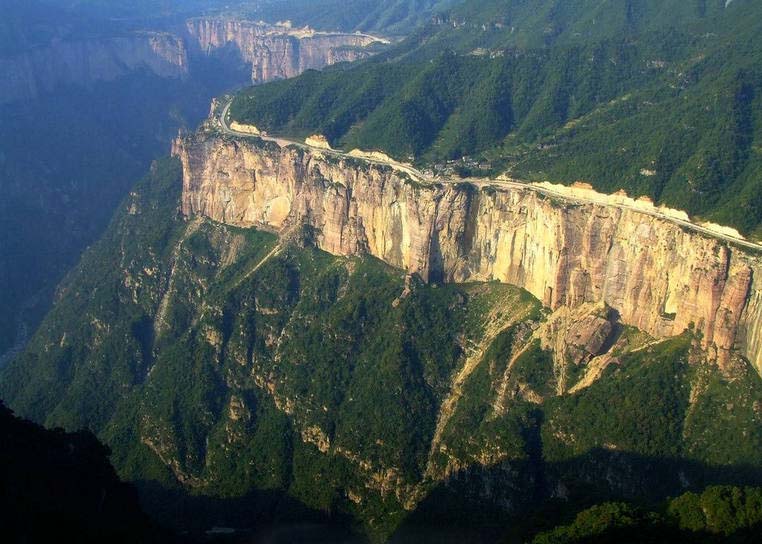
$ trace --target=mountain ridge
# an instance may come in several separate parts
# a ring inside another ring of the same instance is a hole
[[[756,19],[737,17],[755,3],[695,1],[487,0],[437,12],[424,30],[373,58],[254,89],[239,95],[231,109],[248,134],[237,134],[218,118],[223,103],[214,100],[211,120],[174,140],[173,157],[157,160],[126,195],[105,231],[58,286],[53,306],[28,343],[0,372],[0,395],[17,413],[53,428],[89,429],[108,445],[118,476],[137,485],[145,510],[184,537],[219,527],[235,529],[234,540],[278,538],[354,542],[630,542],[755,542],[762,516],[762,424],[762,255],[746,250],[732,232],[699,226],[733,190],[736,200],[754,188],[757,116]],[[609,170],[593,184],[601,191],[684,197],[693,217],[618,193],[603,196],[584,183],[565,188],[473,177],[508,170],[530,179],[581,180]],[[378,8],[402,6],[389,20],[408,24],[407,6],[420,6],[426,19],[439,2],[395,0]],[[380,154],[388,143],[403,162],[411,152],[424,173]],[[706,30],[727,14],[737,33]],[[754,232],[756,215],[740,208],[744,231]],[[239,44],[220,45],[219,54],[237,57]],[[42,164],[38,146],[29,146],[29,164]],[[344,153],[327,148],[337,144],[367,150]],[[154,11],[154,0],[136,6]]]
[[[694,21],[679,8],[672,17],[661,17],[657,3],[631,2],[645,7],[642,24],[629,31],[620,26],[604,27],[601,34],[550,33],[548,42],[520,44],[521,40],[499,16],[492,14],[493,27],[445,18],[377,58],[348,69],[306,74],[296,80],[248,90],[237,97],[230,112],[237,121],[251,123],[273,134],[324,134],[333,145],[347,148],[378,149],[404,161],[411,158],[438,171],[470,170],[507,171],[514,177],[571,183],[580,179],[607,193],[622,189],[730,226],[754,235],[762,217],[758,186],[760,122],[755,113],[760,94],[759,49],[754,39],[759,30],[756,2],[741,2],[710,10]],[[544,36],[543,10],[531,10],[526,2],[495,2],[505,12],[518,5],[528,23],[527,34]],[[612,16],[623,9],[623,4],[584,2],[574,21],[583,26],[593,7]],[[567,10],[548,0],[548,12],[562,18]],[[465,2],[478,22],[476,4]]]
[[[699,234],[691,235],[678,225],[639,212],[596,203],[554,202],[552,197],[498,184],[422,184],[388,167],[346,157],[333,158],[320,152],[237,138],[232,139],[202,130],[197,135],[177,140],[173,151],[183,162],[183,212],[189,217],[200,215],[238,227],[264,225],[275,230],[305,223],[315,230],[316,246],[333,254],[348,255],[368,253],[425,280],[458,282],[498,280],[525,288],[552,310],[589,302],[604,302],[617,311],[625,324],[635,326],[658,338],[679,334],[691,325],[705,338],[705,347],[715,346],[721,367],[730,360],[729,352],[737,347],[762,373],[762,355],[756,333],[762,326],[757,300],[762,296],[756,281],[762,265],[760,258]]]

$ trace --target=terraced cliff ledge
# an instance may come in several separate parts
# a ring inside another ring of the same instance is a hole
[[[734,350],[747,357],[759,372],[762,367],[762,255],[727,240],[689,228],[672,218],[629,207],[602,202],[550,195],[533,187],[504,183],[419,183],[400,170],[369,161],[251,138],[243,139],[221,136],[210,130],[176,140],[173,153],[182,160],[184,175],[182,206],[185,215],[202,215],[225,224],[281,230],[304,224],[315,228],[317,246],[336,255],[368,253],[429,281],[460,282],[497,280],[525,288],[551,309],[603,302],[618,312],[620,321],[660,338],[679,334],[691,326],[701,334],[704,346],[721,367],[727,365]]]

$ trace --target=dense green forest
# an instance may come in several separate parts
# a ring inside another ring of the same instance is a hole
[[[0,455],[0,483],[3,489],[1,504],[4,517],[3,535],[6,542],[41,542],[53,539],[75,539],[80,542],[176,542],[185,541],[151,522],[140,509],[137,494],[131,486],[120,482],[108,460],[109,450],[87,431],[67,433],[60,429],[48,430],[17,417],[0,402],[0,434],[4,446]],[[665,543],[693,542],[711,544],[723,542],[740,544],[756,542],[762,519],[762,488],[725,486],[711,486],[698,493],[689,492],[668,500],[651,510],[622,502],[603,503],[575,512],[573,507],[553,512],[557,505],[546,512],[550,517],[539,524],[547,526],[556,520],[562,524],[537,534],[531,540],[533,544],[610,543]],[[321,531],[327,539],[336,538],[346,542],[361,542],[360,538],[325,527]],[[405,536],[398,536],[396,542],[406,542]],[[535,533],[528,524],[526,535]]]
[[[594,310],[611,325],[609,360],[600,373],[541,338],[550,312],[526,291],[496,282],[456,284],[426,283],[369,256],[332,256],[315,247],[316,231],[305,227],[279,239],[273,232],[235,228],[180,213],[182,174],[178,159],[157,159],[137,185],[130,181],[178,129],[198,118],[210,87],[199,81],[168,82],[142,73],[88,90],[63,92],[54,100],[0,108],[0,186],[7,198],[0,202],[0,282],[0,307],[18,310],[0,315],[0,349],[13,343],[17,313],[28,312],[35,323],[51,298],[53,307],[22,352],[0,370],[0,396],[17,414],[58,430],[46,431],[0,407],[4,512],[20,512],[10,529],[21,536],[51,521],[92,540],[141,540],[146,535],[113,535],[112,522],[142,531],[149,525],[134,505],[134,492],[115,475],[135,484],[146,512],[179,532],[202,533],[213,526],[234,527],[247,537],[261,528],[308,525],[326,541],[567,543],[650,542],[756,542],[762,519],[762,378],[737,353],[723,371],[707,356],[693,330],[660,341],[621,323],[608,306]],[[344,11],[340,26],[394,32],[430,21],[408,39],[372,59],[246,90],[234,100],[232,115],[269,131],[301,137],[320,131],[336,146],[381,149],[429,168],[468,156],[524,178],[570,181],[582,178],[609,192],[621,187],[755,233],[762,221],[760,146],[760,8],[752,1],[469,0],[456,6],[452,2],[397,0]],[[299,13],[295,21],[328,25],[341,3],[326,0]],[[148,11],[177,4],[149,0],[135,7]],[[107,3],[95,0],[79,3],[97,14]],[[58,481],[60,494],[46,494],[47,481]],[[281,3],[260,4],[275,14]],[[65,272],[87,244],[79,264]]]
[[[210,96],[228,87],[239,75],[222,71],[204,72],[208,66],[200,66],[193,78],[168,80],[143,71],[128,75],[116,81],[96,84],[92,89],[71,87],[32,101],[0,105],[0,189],[3,194],[0,205],[0,281],[4,287],[0,292],[0,355],[23,338],[25,329],[30,335],[49,307],[53,291],[68,269],[76,264],[83,249],[99,238],[120,201],[156,157],[165,153],[180,127],[193,128],[207,114]]]
[[[248,13],[268,21],[290,20],[297,26],[307,25],[322,29],[356,30],[379,33],[392,36],[403,36],[420,26],[429,22],[437,15],[452,6],[458,4],[459,0],[357,0],[350,2],[343,0],[297,0],[293,1],[275,0],[266,0],[246,9]]]
[[[762,29],[762,5],[751,1],[719,2],[561,2],[548,0],[540,2],[464,2],[387,53],[360,64],[305,74],[296,79],[253,88],[237,96],[231,114],[271,132],[301,137],[312,132],[324,133],[335,147],[381,149],[396,157],[428,166],[467,156],[487,162],[493,172],[507,171],[515,177],[570,182],[582,179],[605,191],[623,189],[753,233],[762,219],[760,146],[762,125],[759,115],[762,84],[762,49],[757,38]]]
[[[586,368],[562,362],[527,336],[546,319],[539,303],[524,291],[502,284],[428,285],[369,257],[334,257],[313,248],[311,230],[282,243],[272,234],[179,217],[180,168],[176,160],[158,161],[125,201],[102,240],[95,244],[59,288],[56,304],[24,352],[0,374],[0,395],[20,414],[51,426],[93,429],[113,450],[113,461],[121,476],[138,484],[149,511],[181,530],[203,530],[213,525],[240,527],[305,520],[338,525],[379,540],[415,541],[420,533],[489,542],[502,537],[524,540],[598,503],[624,500],[647,511],[671,497],[712,485],[761,485],[762,378],[741,361],[732,376],[723,375],[697,351],[692,333],[638,348],[641,335],[626,331],[618,361],[591,385],[573,393],[558,394],[559,376],[566,375],[567,390],[583,377]],[[439,431],[437,427],[454,372],[474,352],[481,353]],[[545,524],[532,516],[548,511]]]
[[[121,28],[131,28],[146,21],[180,22],[187,17],[220,14],[273,22],[290,20],[296,26],[309,26],[322,30],[361,31],[378,33],[389,36],[404,36],[459,2],[459,0],[354,0],[350,2],[335,0],[3,0],[4,17],[0,22],[0,54],[11,50],[19,37],[26,37],[37,43],[51,37],[44,32],[54,27],[67,26],[67,35],[83,35],[108,32]],[[34,35],[27,32],[30,20],[40,35]],[[3,47],[6,39],[9,49]]]
[[[757,541],[762,523],[762,488],[712,486],[699,493],[687,493],[668,501],[656,512],[634,507],[625,503],[606,503],[594,506],[577,514],[572,522],[536,536],[532,541],[533,544],[567,544],[584,542],[597,544],[676,543],[682,542],[703,543],[751,543]]]

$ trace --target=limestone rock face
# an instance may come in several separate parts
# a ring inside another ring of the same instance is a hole
[[[100,81],[111,81],[143,67],[161,77],[175,78],[184,77],[193,70],[193,61],[199,56],[226,55],[231,51],[245,63],[251,65],[251,79],[254,84],[276,79],[293,77],[309,69],[319,69],[338,62],[357,60],[371,55],[370,45],[384,40],[361,34],[315,32],[309,29],[294,29],[286,25],[270,25],[242,20],[215,18],[189,19],[177,33],[143,31],[105,38],[80,40],[56,38],[43,47],[30,47],[17,54],[0,58],[0,104],[32,99],[63,86],[76,85],[86,87]]]
[[[188,61],[184,41],[180,38],[169,33],[137,32],[121,37],[76,41],[54,41],[48,46],[30,49],[16,55],[0,59],[0,103],[32,99],[44,93],[54,91],[57,87],[71,85],[87,86],[100,81],[112,81],[139,68],[145,68],[162,77],[184,77],[188,70]]]
[[[594,357],[601,354],[614,332],[614,322],[615,312],[604,305],[598,305],[589,303],[573,308],[564,306],[555,311],[540,328],[537,335],[540,339],[543,348],[551,351],[557,359],[556,363],[562,365],[566,363],[577,365],[587,363]]]
[[[430,281],[456,282],[497,280],[525,288],[552,310],[592,303],[606,304],[621,320],[658,338],[675,335],[692,326],[702,334],[704,346],[714,353],[720,365],[727,363],[731,349],[737,349],[762,371],[762,285],[757,279],[762,271],[762,259],[653,215],[598,203],[585,204],[556,200],[526,188],[478,187],[468,184],[421,185],[389,167],[264,142],[229,139],[202,132],[175,142],[174,153],[182,160],[184,172],[183,212],[238,226],[264,226],[277,229],[306,223],[316,229],[317,246],[333,254],[368,253]],[[589,345],[608,334],[604,322],[582,327],[595,333],[582,344]]]
[[[367,35],[357,34],[316,32],[309,29],[294,29],[286,25],[270,25],[265,23],[223,18],[198,18],[187,21],[186,26],[190,46],[196,51],[208,55],[232,49],[238,53],[243,61],[252,67],[252,83],[259,83],[296,76],[309,69],[319,69],[338,62],[357,60],[371,55],[365,48],[378,40]]]

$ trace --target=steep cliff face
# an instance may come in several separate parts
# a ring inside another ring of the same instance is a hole
[[[294,29],[285,25],[273,25],[231,19],[203,18],[188,20],[181,35],[165,32],[135,32],[111,38],[80,40],[55,39],[43,47],[30,48],[16,55],[0,58],[0,71],[5,75],[0,82],[0,104],[31,99],[62,86],[73,85],[87,86],[100,81],[111,81],[137,69],[144,68],[162,77],[184,77],[191,71],[189,51],[194,55],[213,56],[233,49],[243,62],[251,65],[251,81],[257,83],[295,76],[309,69],[319,69],[338,62],[359,60],[372,54],[368,46],[382,40],[367,35],[317,32],[307,29]]]
[[[186,28],[190,45],[196,53],[211,55],[230,47],[237,51],[243,61],[252,66],[252,83],[260,83],[272,80],[293,77],[309,69],[319,69],[338,62],[357,60],[371,55],[366,48],[379,40],[370,36],[359,34],[331,33],[314,32],[308,29],[294,29],[286,25],[272,25],[256,22],[218,18],[200,18],[187,21]]]
[[[0,372],[0,395],[18,412],[55,427],[95,429],[112,448],[114,463],[125,478],[169,486],[177,502],[178,482],[196,497],[209,497],[175,521],[181,529],[201,531],[214,526],[259,527],[273,516],[288,520],[289,503],[302,521],[306,508],[349,516],[381,542],[412,519],[431,516],[447,527],[453,511],[461,512],[454,523],[494,516],[503,527],[559,498],[607,497],[658,501],[687,487],[727,480],[730,466],[746,467],[737,477],[745,484],[761,481],[762,379],[746,364],[729,376],[710,364],[690,333],[656,342],[645,333],[617,324],[614,310],[598,302],[546,312],[530,293],[499,282],[430,285],[374,258],[333,256],[314,248],[311,240],[343,250],[337,236],[362,240],[362,250],[382,237],[368,238],[368,186],[377,189],[377,210],[399,202],[397,234],[379,220],[392,247],[400,246],[407,228],[440,216],[444,189],[416,189],[388,172],[365,167],[363,162],[339,164],[268,145],[265,149],[201,137],[177,143],[177,152],[198,176],[208,167],[220,188],[208,187],[209,213],[225,213],[228,221],[248,226],[264,215],[270,226],[285,229],[280,238],[261,229],[232,227],[198,216],[186,221],[179,213],[182,166],[175,160],[158,161],[125,200],[103,239],[92,247],[59,290],[56,304],[23,353]],[[355,235],[338,225],[328,234],[330,219],[364,225]],[[351,220],[326,208],[341,209],[341,198],[356,203]],[[186,189],[184,207],[189,210],[202,203]],[[292,229],[298,218],[324,229]],[[388,258],[407,258],[400,249],[386,253]],[[275,205],[251,204],[253,195]],[[312,203],[315,216],[300,211]]]
[[[184,166],[183,211],[186,215],[200,214],[229,225],[246,226],[264,225],[276,229],[306,222],[317,230],[317,246],[333,254],[346,255],[366,252],[428,280],[463,282],[493,279],[523,287],[552,309],[602,301],[618,312],[620,321],[660,338],[676,335],[693,326],[702,334],[703,343],[723,366],[735,348],[748,357],[757,369],[762,371],[762,287],[756,279],[762,271],[762,260],[719,240],[694,233],[664,219],[633,210],[603,205],[558,201],[531,190],[493,186],[479,188],[469,184],[420,185],[389,168],[271,144],[224,139],[203,133],[176,141],[174,151]]]
[[[140,68],[145,68],[162,77],[182,77],[187,73],[188,63],[185,45],[182,39],[174,35],[166,33],[140,32],[121,37],[76,41],[56,41],[45,47],[31,49],[15,56],[0,59],[0,71],[5,75],[0,81],[0,103],[6,103],[21,99],[31,99],[62,86],[75,84],[86,86],[99,81],[110,81]]]

